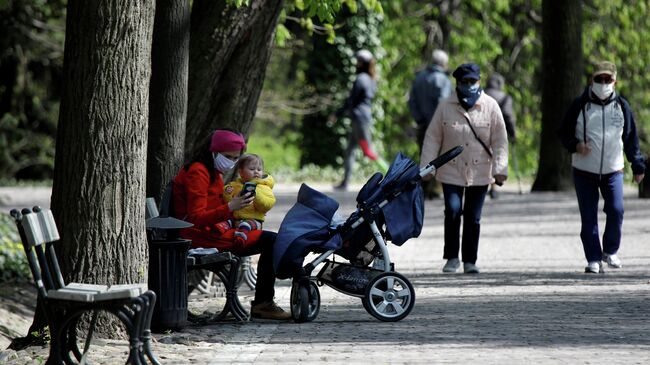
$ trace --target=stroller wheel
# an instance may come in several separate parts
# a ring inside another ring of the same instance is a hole
[[[320,307],[320,294],[316,283],[309,281],[309,284],[294,282],[292,286],[291,295],[291,314],[295,322],[300,323],[313,321],[318,315]]]
[[[367,285],[365,295],[362,299],[364,308],[373,316],[381,321],[390,322],[398,321],[406,317],[413,308],[415,300],[415,293],[412,284],[403,276],[396,272],[384,272],[371,280]]]

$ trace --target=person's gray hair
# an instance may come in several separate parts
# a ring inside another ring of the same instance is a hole
[[[432,63],[436,65],[440,66],[444,68],[447,68],[448,64],[449,57],[448,57],[447,53],[442,50],[438,49],[437,49],[432,52]]]

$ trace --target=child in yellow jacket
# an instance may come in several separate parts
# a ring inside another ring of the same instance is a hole
[[[255,229],[262,229],[262,224],[265,218],[266,213],[274,206],[276,200],[272,190],[274,184],[274,180],[271,175],[264,174],[264,164],[262,158],[255,154],[246,154],[239,158],[236,167],[236,172],[238,176],[235,180],[226,185],[224,189],[224,199],[229,202],[239,194],[246,194],[253,193],[255,198],[252,204],[232,213],[236,221],[228,228],[235,227],[238,228],[234,235],[236,244],[243,244],[248,240],[247,233]],[[249,191],[241,192],[244,187],[250,188]]]

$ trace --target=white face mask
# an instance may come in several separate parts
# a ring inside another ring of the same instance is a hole
[[[592,91],[599,99],[604,100],[608,99],[612,94],[614,91],[614,82],[607,84],[595,83],[595,81],[592,85],[591,89]]]
[[[214,166],[217,170],[223,174],[227,172],[233,168],[235,164],[235,162],[230,159],[219,153],[214,154],[213,152],[214,162]]]

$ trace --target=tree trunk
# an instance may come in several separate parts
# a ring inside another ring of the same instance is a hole
[[[195,0],[192,7],[188,96],[188,109],[185,156],[189,156],[215,128],[227,127],[246,132],[255,114],[257,102],[262,88],[279,15],[283,7],[284,0],[251,0],[249,5],[237,8],[223,1],[203,0]]]
[[[149,82],[150,78],[151,42],[154,14],[154,1],[108,0],[102,1],[70,0],[68,4],[64,61],[64,81],[57,135],[55,169],[53,182],[52,205],[62,239],[61,258],[65,280],[102,284],[138,283],[147,281],[147,259],[144,214]],[[103,334],[112,335],[118,331],[113,318],[108,325],[97,326]]]
[[[152,74],[150,87],[148,143],[147,154],[147,197],[153,197],[160,202],[166,184],[177,172],[183,161],[187,107],[187,94],[190,20],[189,3],[185,0],[157,0],[152,49]]]
[[[532,191],[551,191],[570,190],[573,186],[571,177],[570,156],[559,141],[556,135],[556,130],[572,100],[579,95],[584,84],[583,73],[582,40],[582,1],[544,0],[542,4],[543,19],[542,30],[543,55],[542,60],[543,83],[542,88],[542,124],[539,165],[536,179],[532,187]]]

